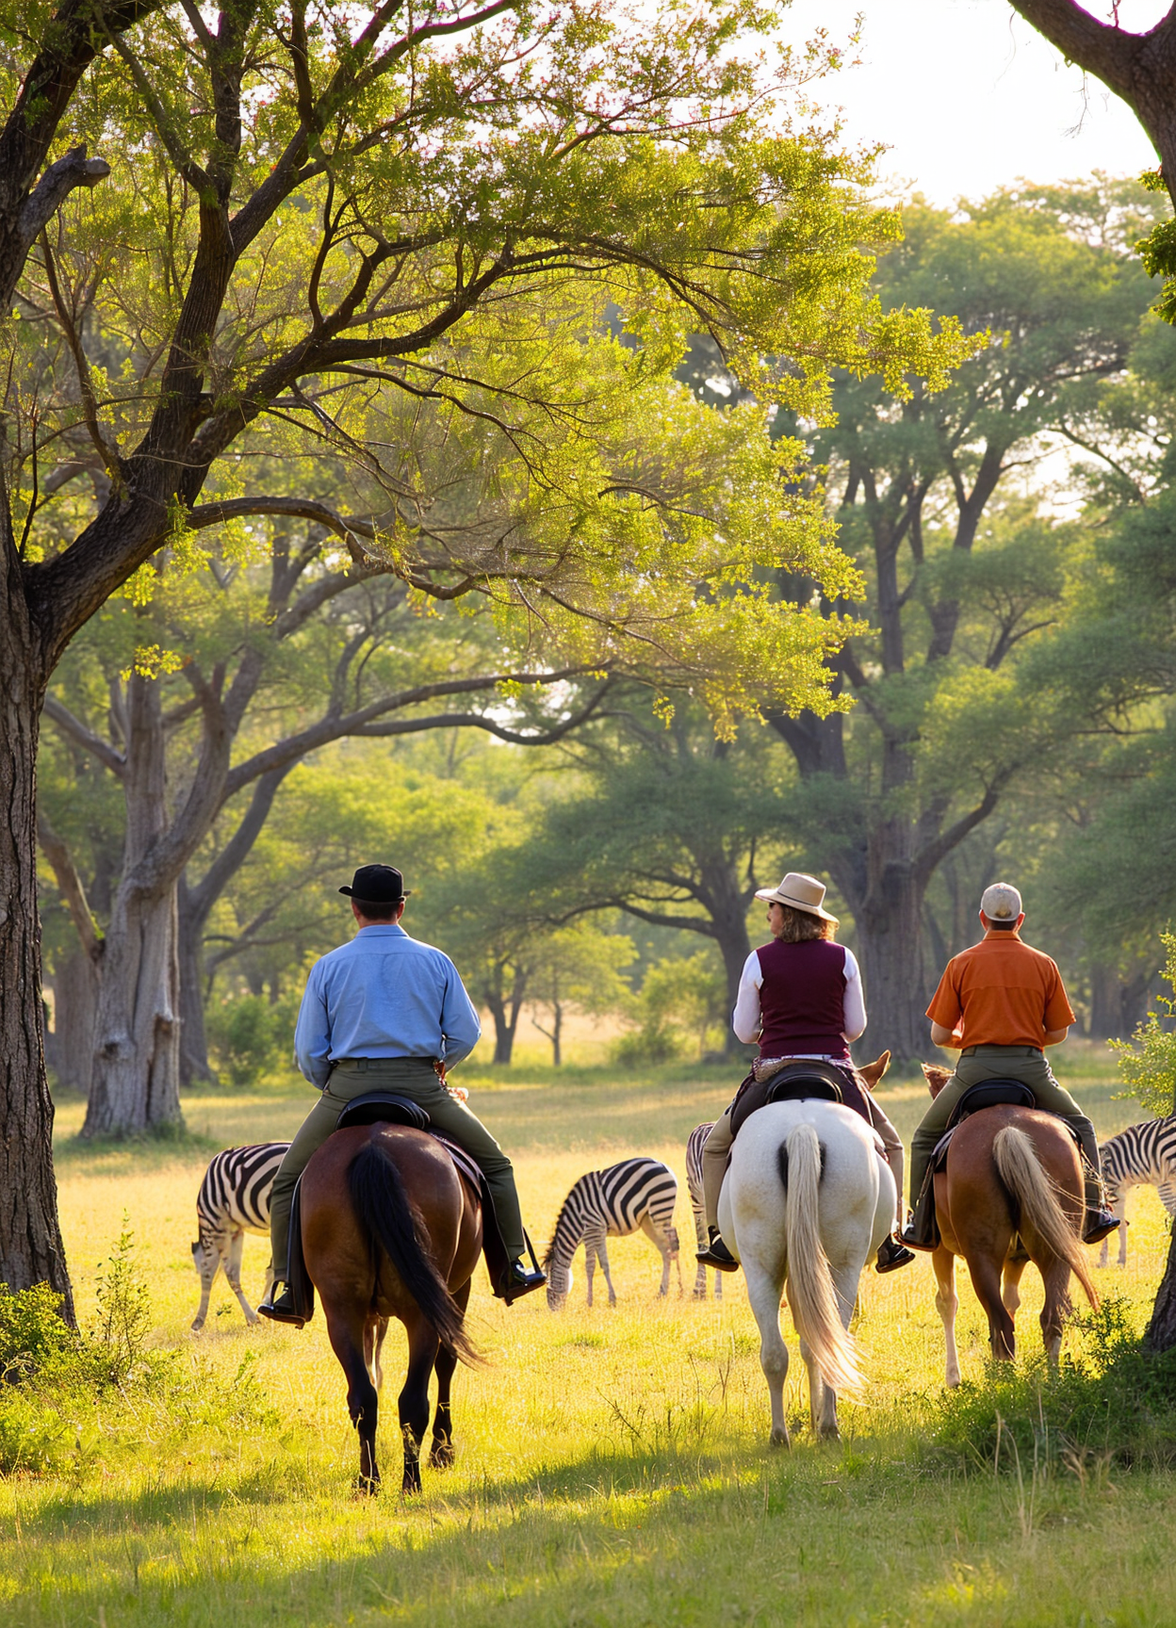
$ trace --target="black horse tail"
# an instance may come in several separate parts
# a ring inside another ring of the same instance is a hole
[[[433,1328],[443,1346],[471,1367],[484,1361],[464,1330],[463,1314],[429,1254],[423,1223],[409,1197],[396,1164],[382,1145],[369,1141],[353,1159],[348,1174],[349,1193],[358,1218],[373,1240],[383,1249],[429,1325]]]

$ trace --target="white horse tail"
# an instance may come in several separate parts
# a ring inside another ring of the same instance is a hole
[[[1019,1205],[1021,1214],[1032,1226],[1053,1253],[1067,1263],[1081,1284],[1091,1305],[1097,1309],[1099,1300],[1080,1241],[1059,1201],[1054,1187],[1039,1163],[1032,1141],[1024,1131],[1012,1124],[999,1130],[993,1141],[993,1152],[998,1174]]]
[[[788,1296],[796,1329],[808,1348],[824,1383],[837,1393],[858,1393],[864,1385],[853,1340],[843,1325],[829,1263],[819,1233],[819,1193],[822,1158],[817,1132],[811,1124],[801,1123],[792,1130],[780,1150],[780,1174],[786,1191],[785,1214]]]

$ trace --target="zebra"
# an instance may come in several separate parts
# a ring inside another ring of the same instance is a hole
[[[708,1245],[703,1196],[702,1165],[702,1149],[713,1126],[711,1121],[696,1126],[688,1138],[686,1153],[687,1183],[695,1228],[698,1252],[705,1251]],[[693,1299],[705,1300],[707,1296],[707,1275],[705,1266],[698,1262]],[[714,1294],[716,1301],[722,1298],[722,1272],[715,1271]]]
[[[198,1238],[191,1246],[194,1263],[201,1279],[202,1293],[199,1309],[190,1327],[197,1333],[205,1323],[213,1282],[221,1265],[249,1325],[259,1321],[241,1289],[240,1272],[245,1231],[269,1235],[270,1221],[270,1199],[273,1179],[291,1143],[282,1141],[226,1149],[211,1160],[197,1196]],[[269,1291],[274,1277],[272,1259],[267,1268],[263,1298]]]
[[[1176,1217],[1176,1115],[1145,1121],[1127,1128],[1109,1139],[1100,1149],[1100,1163],[1108,1204],[1123,1222],[1119,1229],[1118,1265],[1124,1268],[1127,1258],[1127,1226],[1125,1214],[1126,1189],[1131,1186],[1149,1184],[1156,1186],[1161,1200],[1169,1216]],[[1104,1239],[1098,1265],[1104,1268],[1108,1262],[1108,1239]]]
[[[549,1272],[547,1298],[550,1309],[562,1310],[572,1283],[571,1261],[581,1241],[585,1244],[588,1306],[592,1306],[595,1263],[598,1259],[608,1285],[610,1306],[616,1303],[605,1245],[606,1235],[625,1236],[641,1228],[663,1256],[663,1271],[659,1294],[664,1297],[668,1290],[671,1260],[677,1264],[680,1295],[683,1291],[678,1236],[672,1222],[677,1194],[677,1178],[665,1164],[648,1157],[634,1157],[602,1170],[587,1172],[574,1183],[560,1210],[544,1263]]]

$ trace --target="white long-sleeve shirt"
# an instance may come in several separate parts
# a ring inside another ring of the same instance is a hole
[[[742,970],[737,1000],[732,1019],[732,1027],[738,1039],[745,1043],[754,1043],[759,1037],[761,1026],[760,990],[763,978],[757,951],[753,950],[749,955]],[[844,974],[846,985],[843,1000],[843,1036],[848,1043],[854,1041],[864,1032],[867,1022],[860,969],[852,952],[842,946],[845,955]]]

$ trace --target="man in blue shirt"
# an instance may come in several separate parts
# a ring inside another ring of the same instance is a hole
[[[295,1059],[303,1075],[321,1090],[321,1098],[301,1126],[274,1179],[271,1197],[271,1233],[275,1282],[258,1311],[275,1321],[301,1322],[288,1287],[279,1295],[278,1284],[287,1285],[290,1208],[296,1183],[311,1156],[335,1129],[338,1115],[351,1099],[378,1089],[405,1096],[426,1110],[434,1127],[467,1151],[486,1177],[510,1265],[494,1292],[509,1301],[546,1284],[545,1275],[522,1265],[526,1244],[511,1163],[471,1110],[444,1087],[440,1072],[467,1056],[480,1036],[480,1021],[451,959],[438,949],[411,939],[399,924],[406,896],[400,871],[382,864],[358,868],[351,886],[338,890],[349,897],[359,930],[355,938],[319,959],[310,972],[295,1031]]]

